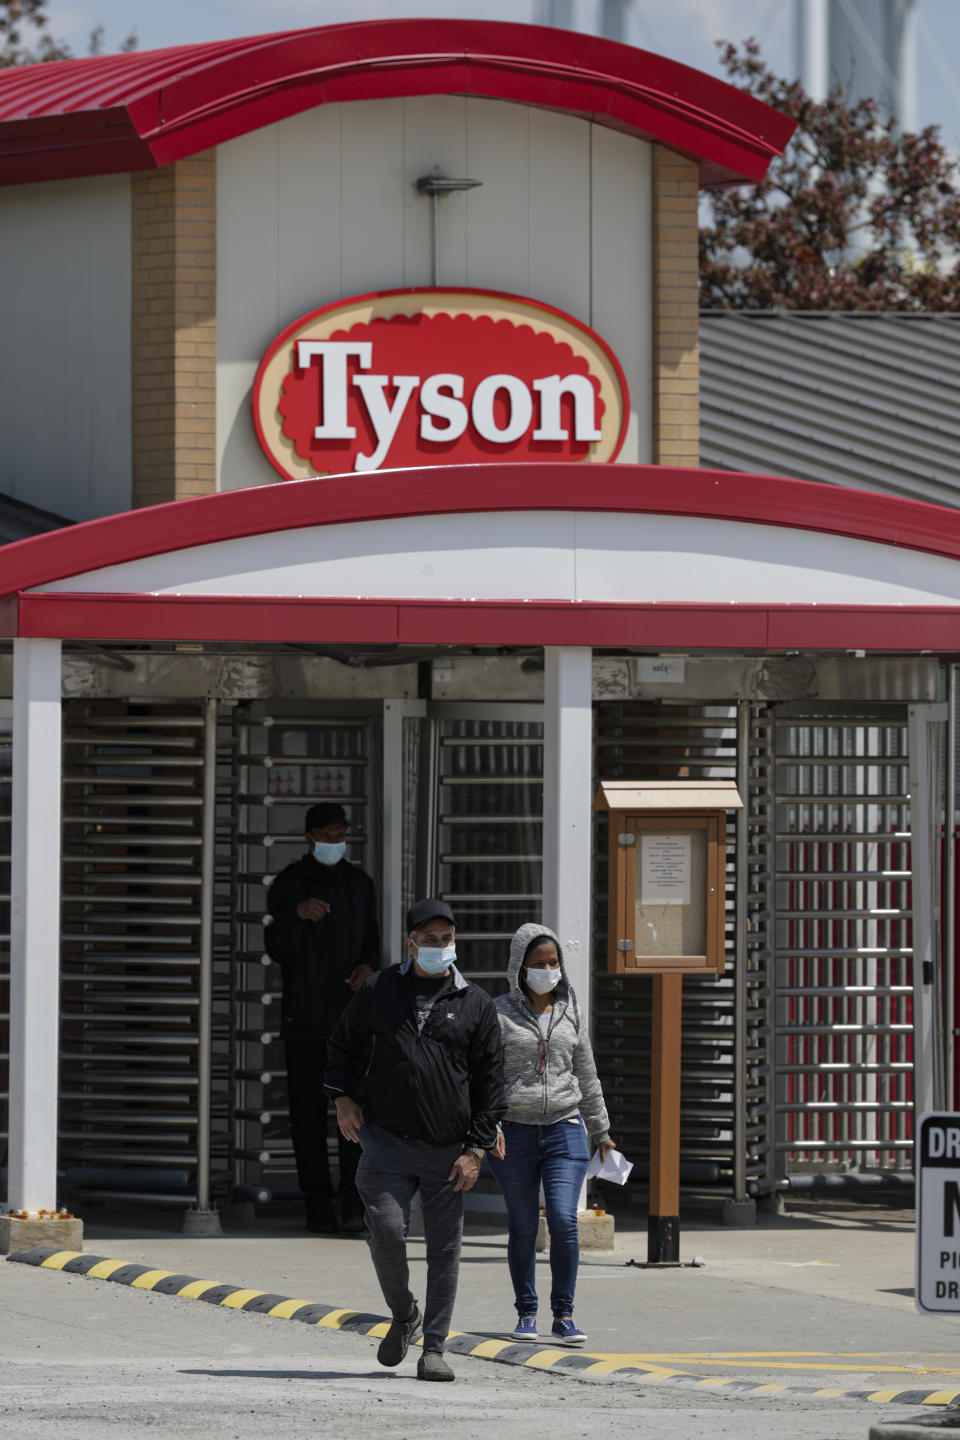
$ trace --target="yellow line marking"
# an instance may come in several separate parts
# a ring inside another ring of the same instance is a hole
[[[482,1342],[473,1348],[469,1353],[473,1356],[483,1358],[493,1358],[510,1345],[511,1342],[504,1340],[496,1340],[490,1339]]]
[[[359,1313],[352,1309],[342,1308],[331,1311],[315,1322],[317,1326],[336,1329],[340,1328],[345,1320]]]
[[[148,1271],[131,1281],[131,1287],[146,1289],[150,1289],[162,1279],[178,1272],[164,1270],[154,1269]]]
[[[281,1318],[291,1318],[297,1311],[313,1302],[300,1299],[286,1299],[278,1303],[267,1312],[270,1316]]]
[[[902,1392],[898,1389],[896,1390],[879,1390],[871,1393],[866,1397],[869,1401],[879,1403],[889,1402],[897,1397]]]
[[[79,1257],[83,1253],[70,1250],[62,1250],[46,1258],[41,1264],[41,1268],[45,1268],[62,1269],[64,1265],[71,1260]]]
[[[177,1292],[180,1297],[185,1298],[199,1298],[210,1289],[215,1288],[219,1282],[204,1280],[195,1280],[190,1282]]]
[[[741,1360],[740,1365],[749,1368],[762,1368],[794,1370],[838,1371],[847,1372],[859,1368],[850,1364],[834,1364],[799,1362],[772,1362],[764,1360],[755,1361]],[[921,1374],[936,1373],[940,1374],[960,1373],[960,1371],[945,1371],[939,1369],[935,1372],[930,1371],[928,1367],[920,1366],[880,1365],[872,1365],[868,1367],[871,1373],[886,1373]]]
[[[580,1352],[605,1360],[636,1364],[662,1364],[668,1361],[700,1366],[735,1359],[740,1367],[795,1370],[840,1371],[847,1372],[868,1367],[871,1373],[890,1373],[915,1375],[932,1374],[945,1375],[960,1374],[960,1369],[918,1364],[912,1365],[882,1364],[872,1363],[867,1367],[848,1362],[874,1358],[870,1353],[865,1355],[829,1352],[768,1352],[738,1352],[734,1353],[712,1352],[701,1354],[675,1354],[652,1352],[627,1354],[615,1352]],[[790,1356],[794,1354],[814,1356],[820,1354],[834,1358],[816,1361],[772,1358],[781,1355]]]
[[[266,1293],[256,1289],[240,1289],[225,1297],[220,1303],[222,1307],[238,1309],[243,1307],[250,1300]]]
[[[953,1390],[940,1390],[932,1392],[923,1399],[922,1403],[925,1405],[950,1405],[960,1392]]]
[[[385,1337],[390,1326],[389,1322],[379,1322],[369,1328],[365,1333],[371,1337],[380,1338]]]
[[[91,1278],[106,1279],[129,1262],[122,1260],[114,1260],[107,1259],[100,1261],[87,1272],[87,1277]]]

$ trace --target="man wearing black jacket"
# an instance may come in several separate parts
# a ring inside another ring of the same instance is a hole
[[[445,902],[429,898],[413,905],[407,914],[408,961],[371,977],[355,995],[328,1044],[327,1089],[335,1096],[341,1133],[363,1146],[356,1182],[365,1206],[371,1256],[393,1321],[377,1352],[382,1365],[399,1365],[423,1320],[423,1349],[416,1372],[422,1380],[454,1380],[454,1373],[443,1357],[457,1288],[463,1220],[463,1194],[475,1184],[485,1150],[494,1147],[505,1106],[500,1030],[495,1007],[484,991],[466,981],[455,966],[455,921]],[[426,1243],[427,1285],[423,1315],[410,1289],[406,1244],[412,1198],[420,1190]]]
[[[284,869],[270,886],[268,904],[272,920],[265,932],[266,951],[281,967],[283,988],[281,1037],[285,1042],[290,1125],[300,1187],[306,1195],[306,1228],[317,1233],[336,1233],[339,1228],[357,1233],[363,1231],[362,1206],[355,1184],[360,1147],[339,1133],[340,1221],[333,1206],[334,1191],[327,1150],[328,1097],[323,1087],[328,1038],[355,993],[382,961],[373,882],[368,875],[345,859],[346,815],[341,805],[324,801],[309,808],[305,821],[308,852]]]

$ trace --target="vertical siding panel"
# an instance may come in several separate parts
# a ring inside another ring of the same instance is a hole
[[[279,329],[277,217],[277,151],[279,126],[270,126],[223,145],[218,149],[217,290],[217,489],[230,489],[276,477],[258,447],[250,418],[250,389],[262,354]]]
[[[466,149],[467,99],[459,96],[412,97],[404,101],[404,285],[415,286],[430,285],[432,278],[432,201],[414,190],[417,178],[438,168],[448,176],[462,178],[468,174]],[[467,208],[464,194],[455,193],[439,199],[440,281],[442,285],[462,285],[466,283],[467,263]]]
[[[403,100],[350,103],[342,127],[341,232],[341,290],[344,295],[396,287],[403,284],[404,197]]]
[[[278,307],[281,327],[306,312],[339,297],[341,281],[341,230],[339,218],[342,107],[329,105],[290,118],[278,127],[277,166],[278,272]]]
[[[131,500],[131,186],[129,174],[6,187],[0,195],[0,254],[5,282],[0,290],[0,490],[14,498],[79,521],[130,508]],[[43,357],[56,371],[56,383],[44,385],[37,368]]]
[[[537,281],[531,281],[529,266],[529,139],[530,109],[489,101],[471,100],[468,107],[467,174],[484,183],[465,197],[468,225],[467,284],[529,294]]]
[[[625,444],[619,458],[623,462],[651,463],[652,457],[652,260],[651,241],[652,207],[651,152],[650,145],[595,125],[592,129],[592,324],[615,350],[625,371],[631,395],[631,419]]]
[[[578,119],[531,109],[529,113],[530,139],[529,190],[529,269],[531,292],[536,298],[567,310],[585,322],[590,320],[590,168],[591,124]]]

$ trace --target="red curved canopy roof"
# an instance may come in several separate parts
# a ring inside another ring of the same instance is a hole
[[[701,183],[708,186],[759,180],[790,138],[795,122],[728,84],[668,59],[600,38],[550,28],[473,20],[394,20],[321,27],[186,46],[9,68],[0,72],[0,185],[158,167],[323,103],[432,94],[469,94],[569,112],[611,128],[659,142],[699,160]]]
[[[862,648],[881,651],[960,651],[960,606],[876,605],[798,604],[529,601],[407,600],[43,591],[45,585],[94,569],[206,544],[309,526],[424,515],[490,511],[567,510],[682,515],[789,527],[904,547],[960,560],[960,513],[932,505],[815,483],[733,472],[614,464],[592,466],[532,463],[439,467],[369,474],[355,484],[338,477],[260,486],[169,503],[83,523],[0,548],[0,635],[128,641],[172,640],[315,643],[319,633],[330,643],[519,645],[553,644],[766,650]]]
[[[931,504],[815,482],[727,471],[613,463],[585,466],[577,462],[484,464],[373,472],[362,477],[330,477],[249,487],[142,508],[80,523],[0,547],[0,596],[23,591],[95,569],[202,545],[299,528],[426,515],[558,510],[678,515],[789,527],[908,548],[960,560],[960,513]]]

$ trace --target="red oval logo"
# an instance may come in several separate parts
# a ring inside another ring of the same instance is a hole
[[[374,469],[501,460],[614,460],[622,445],[629,413],[626,383],[615,355],[594,332],[569,315],[529,300],[485,290],[397,290],[335,302],[296,321],[274,341],[259,366],[252,397],[254,421],[261,447],[280,475],[290,479]]]

